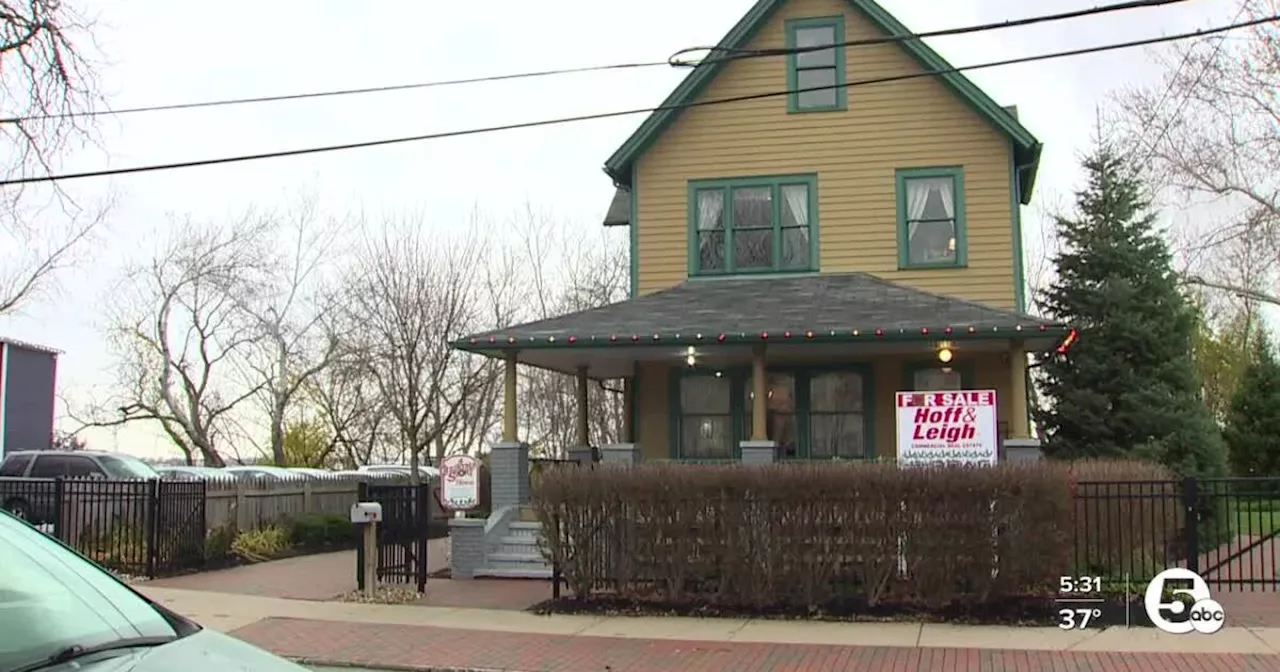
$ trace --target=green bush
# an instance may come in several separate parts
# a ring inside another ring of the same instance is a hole
[[[355,526],[350,520],[349,516],[341,516],[329,514],[308,514],[294,519],[290,523],[290,539],[293,544],[306,548],[316,548],[340,546],[344,547],[353,545],[356,540]]]
[[[534,490],[533,508],[546,532],[546,554],[558,564],[571,591],[581,599],[603,590],[625,597],[657,597],[666,602],[707,601],[723,606],[758,608],[786,605],[822,609],[855,600],[873,605],[889,600],[925,605],[980,602],[997,597],[1050,593],[1071,566],[1072,499],[1069,476],[1061,465],[1004,465],[988,468],[902,469],[892,465],[804,464],[757,467],[652,464],[625,469],[559,469],[543,472]]]
[[[285,528],[276,525],[266,527],[238,534],[231,543],[231,553],[243,562],[262,562],[276,559],[286,556],[291,549],[289,534]]]
[[[206,535],[205,546],[205,556],[206,560],[216,561],[226,559],[232,555],[232,545],[237,535],[234,526],[230,524],[223,524],[209,529]]]

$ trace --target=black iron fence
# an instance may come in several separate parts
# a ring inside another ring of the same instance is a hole
[[[0,506],[36,526],[106,568],[132,576],[154,577],[199,568],[204,564],[206,531],[205,483],[198,481],[67,479],[0,479]]]
[[[1168,567],[1184,567],[1199,573],[1211,585],[1224,590],[1279,590],[1280,582],[1280,478],[1235,478],[1203,479],[1190,478],[1174,481],[1079,482],[1075,491],[1075,571],[1113,581],[1146,582]]]

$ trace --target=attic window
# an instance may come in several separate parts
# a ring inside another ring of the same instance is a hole
[[[809,112],[843,110],[847,108],[847,93],[845,87],[844,17],[811,18],[787,22],[787,49],[807,49],[829,46],[829,48],[792,53],[788,55],[789,112]]]

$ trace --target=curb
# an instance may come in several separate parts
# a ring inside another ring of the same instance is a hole
[[[364,664],[347,661],[337,661],[320,658],[296,657],[286,657],[291,661],[300,665],[350,669],[362,669],[392,672],[527,672],[514,668],[488,668],[421,665],[386,664]]]

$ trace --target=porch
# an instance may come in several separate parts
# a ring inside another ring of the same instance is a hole
[[[589,451],[587,389],[596,380],[622,380],[627,419],[621,444],[597,447],[603,461],[749,461],[893,458],[896,453],[894,394],[899,391],[996,390],[999,434],[1012,445],[1025,445],[1031,438],[1027,391],[1027,354],[1056,348],[1069,332],[1069,328],[1026,315],[907,288],[862,273],[815,276],[691,281],[671,289],[592,310],[469,337],[454,346],[507,361],[503,444],[520,445],[519,416],[515,395],[516,365],[523,364],[573,375],[578,379],[578,442],[569,453]]]
[[[781,460],[866,460],[896,456],[894,393],[901,391],[996,390],[1003,459],[1013,458],[1013,449],[1039,452],[1031,438],[1027,398],[1027,353],[1058,347],[1070,329],[1029,316],[916,290],[857,273],[786,278],[772,277],[692,281],[664,291],[599,308],[465,338],[454,347],[505,360],[502,437],[490,454],[492,513],[487,520],[451,519],[452,576],[549,577],[551,569],[538,549],[539,526],[525,515],[530,492],[528,445],[522,441],[517,403],[518,365],[525,364],[577,377],[577,442],[568,451],[570,459],[625,465],[650,460],[771,462]],[[621,380],[626,410],[622,443],[592,447],[589,432],[589,387],[596,381]]]

